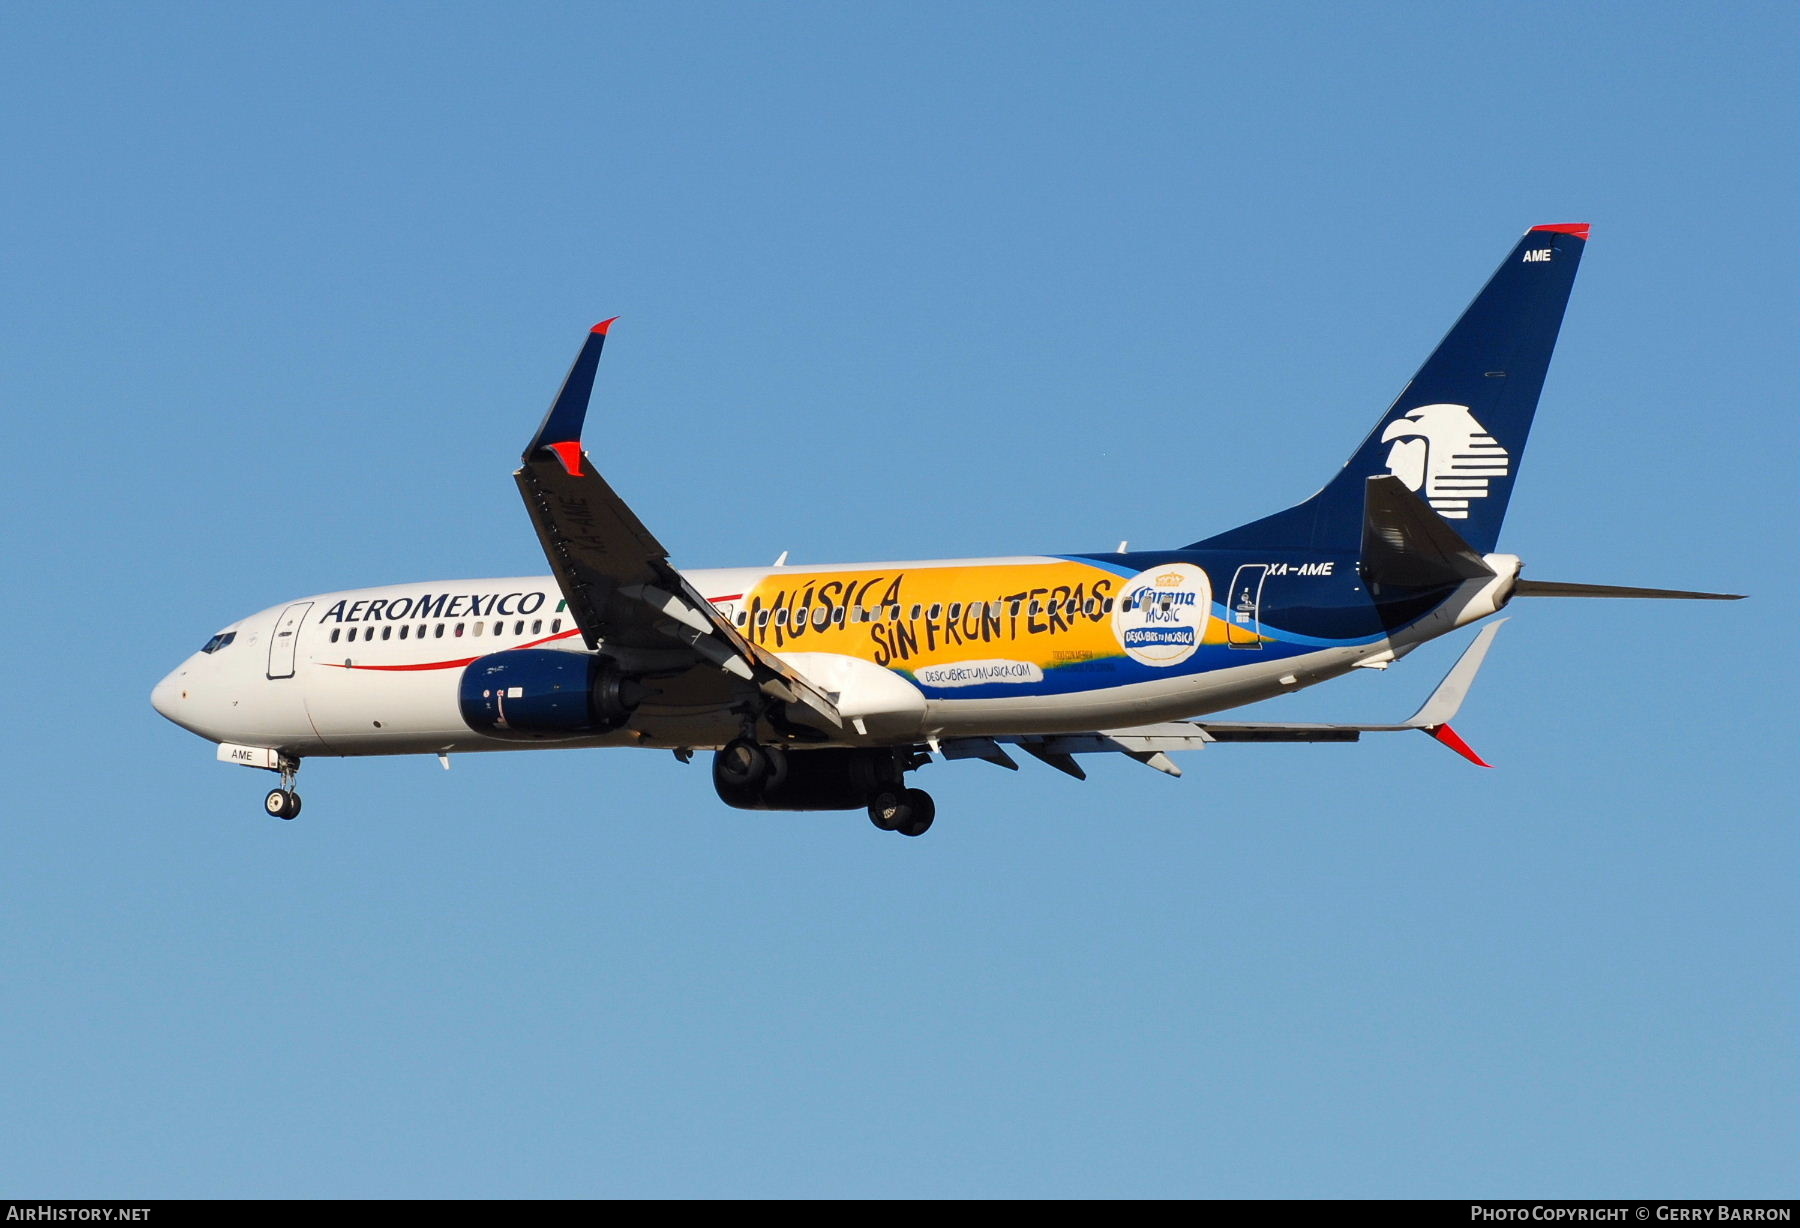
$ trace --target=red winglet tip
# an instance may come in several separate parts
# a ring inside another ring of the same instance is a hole
[[[1533,232],[1542,231],[1569,234],[1585,242],[1589,237],[1591,229],[1591,224],[1583,223],[1570,223],[1566,224],[1549,224],[1539,225],[1532,228]]]
[[[619,318],[615,316],[597,324],[590,330],[591,334],[595,334],[603,336],[607,335],[611,325]]]
[[[1428,728],[1426,731],[1435,739],[1477,766],[1490,769],[1494,766],[1484,760],[1449,726],[1445,724]]]
[[[554,453],[568,474],[577,477],[581,476],[582,456],[581,446],[577,440],[544,445]]]

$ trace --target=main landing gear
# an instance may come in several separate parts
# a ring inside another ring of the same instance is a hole
[[[930,829],[935,817],[935,803],[928,793],[915,787],[897,791],[883,791],[869,802],[868,812],[871,821],[879,830],[896,832],[909,837],[918,837]]]
[[[284,820],[292,820],[301,812],[302,800],[294,788],[300,763],[297,758],[283,756],[280,761],[281,786],[269,792],[265,799],[265,811],[269,816]]]
[[[800,811],[865,809],[876,828],[913,837],[926,833],[935,818],[935,806],[929,794],[905,785],[905,774],[929,760],[911,748],[828,748],[818,749],[762,744],[748,735],[731,740],[715,754],[712,774],[716,792],[725,803],[738,809]]]

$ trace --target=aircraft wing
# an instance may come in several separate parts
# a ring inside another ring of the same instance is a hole
[[[833,703],[771,653],[750,642],[668,563],[668,552],[594,467],[579,443],[598,363],[611,320],[595,325],[514,476],[555,577],[590,650],[610,643],[637,649],[673,649],[686,652],[750,684],[769,697],[791,706],[790,715],[836,729],[843,723]]]
[[[1490,767],[1449,727],[1504,620],[1499,620],[1482,629],[1423,705],[1406,721],[1393,724],[1348,724],[1276,722],[1182,721],[1106,731],[1002,738],[959,738],[942,741],[937,748],[947,758],[977,758],[1016,770],[1017,765],[999,744],[1010,743],[1043,762],[1080,780],[1087,776],[1073,756],[1084,754],[1118,752],[1174,777],[1183,773],[1168,757],[1168,752],[1196,750],[1214,742],[1355,742],[1365,732],[1422,731],[1479,766]]]

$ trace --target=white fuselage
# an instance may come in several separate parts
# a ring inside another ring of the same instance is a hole
[[[271,749],[293,757],[437,753],[521,749],[544,744],[501,740],[473,731],[459,713],[458,689],[465,666],[484,655],[526,648],[589,652],[551,576],[399,585],[321,594],[272,607],[233,623],[161,681],[152,694],[158,712],[215,743]],[[1402,655],[1417,643],[1491,612],[1504,602],[1505,586],[1474,585],[1406,634],[1263,660],[1250,653],[1229,668],[1171,669],[1163,676],[1058,693],[1031,690],[972,698],[924,691],[892,662],[859,650],[815,651],[798,639],[775,649],[781,658],[831,696],[848,723],[829,745],[899,744],[941,737],[1063,732],[1134,726],[1231,708],[1341,675],[1363,661]],[[858,565],[854,568],[715,569],[686,573],[695,589],[738,626],[758,630],[747,596],[776,583],[792,586],[849,574],[892,572],[921,577],[921,614],[930,600],[930,584],[966,586],[977,575],[996,593],[1015,578],[1064,563],[1039,557]],[[559,746],[718,747],[739,733],[744,717],[708,686],[683,688],[678,682],[646,699],[631,726],[609,734],[556,741]],[[1070,655],[1052,627],[1031,648],[1048,659]],[[964,655],[985,659],[1024,651],[1015,645],[967,647]],[[1063,644],[1077,644],[1087,628],[1070,628]],[[1518,565],[1511,559],[1503,578],[1508,585]]]

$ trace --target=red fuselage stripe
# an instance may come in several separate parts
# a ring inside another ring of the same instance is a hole
[[[479,658],[470,657],[462,659],[414,664],[388,665],[358,665],[346,663],[324,662],[320,663],[333,668],[395,672],[423,671],[465,667]],[[510,651],[528,648],[578,635],[579,627],[569,630],[498,651]]]

